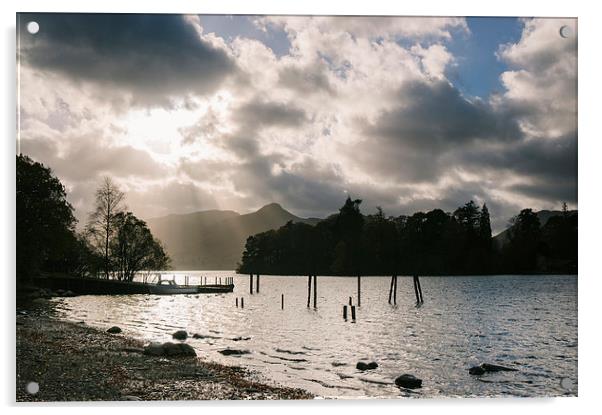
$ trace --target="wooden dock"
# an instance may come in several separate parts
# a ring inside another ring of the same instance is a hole
[[[122,281],[111,279],[107,279],[84,277],[77,277],[57,275],[35,277],[34,283],[41,287],[53,290],[68,290],[77,295],[116,295],[139,294],[156,294],[155,288],[156,284],[152,283],[133,281]],[[204,294],[223,293],[228,293],[233,292],[234,286],[232,279],[229,284],[218,284],[184,285],[180,287],[195,288],[192,293]],[[171,293],[162,292],[161,294],[190,294],[192,292],[179,292],[175,291]]]

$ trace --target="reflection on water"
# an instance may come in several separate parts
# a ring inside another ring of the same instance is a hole
[[[421,277],[425,303],[419,308],[415,308],[412,278],[399,278],[397,307],[387,303],[390,278],[365,276],[362,280],[362,299],[355,323],[342,320],[342,307],[351,295],[356,303],[356,279],[340,277],[318,277],[318,310],[306,308],[307,278],[261,276],[260,294],[249,295],[249,276],[220,271],[176,273],[179,280],[183,275],[217,277],[235,276],[235,292],[230,294],[165,296],[143,295],[115,296],[87,296],[57,299],[59,312],[63,318],[80,321],[102,328],[118,324],[127,335],[151,341],[169,341],[174,331],[183,329],[203,337],[188,340],[200,357],[228,364],[245,366],[282,385],[300,387],[319,395],[332,397],[467,396],[524,396],[575,395],[577,391],[577,276]],[[469,375],[467,368],[483,362],[495,363],[518,368],[518,372],[492,373],[479,377]],[[423,388],[410,392],[396,388],[392,381],[402,373],[411,373],[423,379]],[[354,367],[359,360],[379,362],[376,370],[361,372]],[[249,355],[225,356],[217,352],[226,348],[249,350]],[[235,297],[244,297],[244,310],[235,306]],[[285,295],[285,309],[281,310],[281,294]]]

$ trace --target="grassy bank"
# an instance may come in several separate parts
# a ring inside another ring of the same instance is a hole
[[[238,367],[225,366],[203,360],[202,356],[195,358],[171,358],[147,356],[142,353],[143,342],[124,336],[106,333],[85,325],[61,321],[34,313],[19,313],[17,317],[16,337],[17,379],[17,401],[79,401],[166,400],[283,399],[311,399],[312,395],[303,390],[271,386],[251,380],[247,371]],[[31,382],[37,382],[40,390],[34,394],[27,393],[27,385]]]

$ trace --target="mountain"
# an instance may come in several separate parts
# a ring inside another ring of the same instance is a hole
[[[154,236],[163,242],[173,262],[174,269],[185,270],[199,269],[210,270],[233,270],[240,259],[248,236],[269,230],[281,227],[289,221],[316,224],[320,219],[312,218],[301,218],[296,216],[284,209],[278,204],[273,203],[267,205],[252,213],[242,215],[236,212],[227,210],[211,210],[179,215],[170,215],[158,218],[149,219],[147,223]]]
[[[564,212],[557,210],[540,210],[542,211],[535,212],[540,222],[541,227],[545,226],[548,221],[551,217],[557,216],[561,216]],[[512,227],[512,225],[492,238],[494,245],[500,248],[508,243],[510,237],[509,233]],[[568,212],[569,215],[573,215],[577,213],[576,209]]]

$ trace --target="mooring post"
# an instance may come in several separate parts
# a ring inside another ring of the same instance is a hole
[[[244,308],[244,297],[241,297],[241,308]]]
[[[357,305],[358,307],[361,306],[361,277],[359,274],[357,277]]]
[[[395,306],[396,304],[397,286],[397,276],[395,276],[394,279],[394,285],[393,302]]]
[[[239,304],[238,297],[236,299],[236,306],[238,309]]]
[[[281,308],[283,311],[284,307],[284,294],[281,294]]]
[[[346,322],[347,319],[347,305],[344,305],[343,308],[343,317]]]
[[[391,275],[390,287],[388,301],[389,304],[391,304],[393,290],[394,278],[396,277],[392,276]]]
[[[415,274],[413,277],[414,288],[415,290],[416,300],[418,304],[420,302],[420,298],[418,288],[418,278]]]
[[[350,295],[349,300],[349,306],[353,305],[352,304],[352,298]]]
[[[307,305],[308,309],[310,307],[311,291],[311,283],[312,277],[310,274],[308,277],[308,286],[307,301]]]
[[[416,281],[418,289],[418,291],[420,298],[420,302],[423,303],[423,295],[422,293],[420,281],[418,276],[416,276]]]
[[[355,306],[351,306],[351,313],[352,321],[355,321],[356,319],[356,308]]]
[[[250,288],[250,293],[252,296],[253,292],[253,275],[251,272],[250,277],[250,284],[249,282]]]
[[[313,303],[314,309],[317,308],[317,276],[315,275],[313,276],[314,288],[313,286],[314,290],[313,295],[314,296]]]
[[[260,291],[260,276],[258,273],[256,276],[256,293],[259,293]]]

